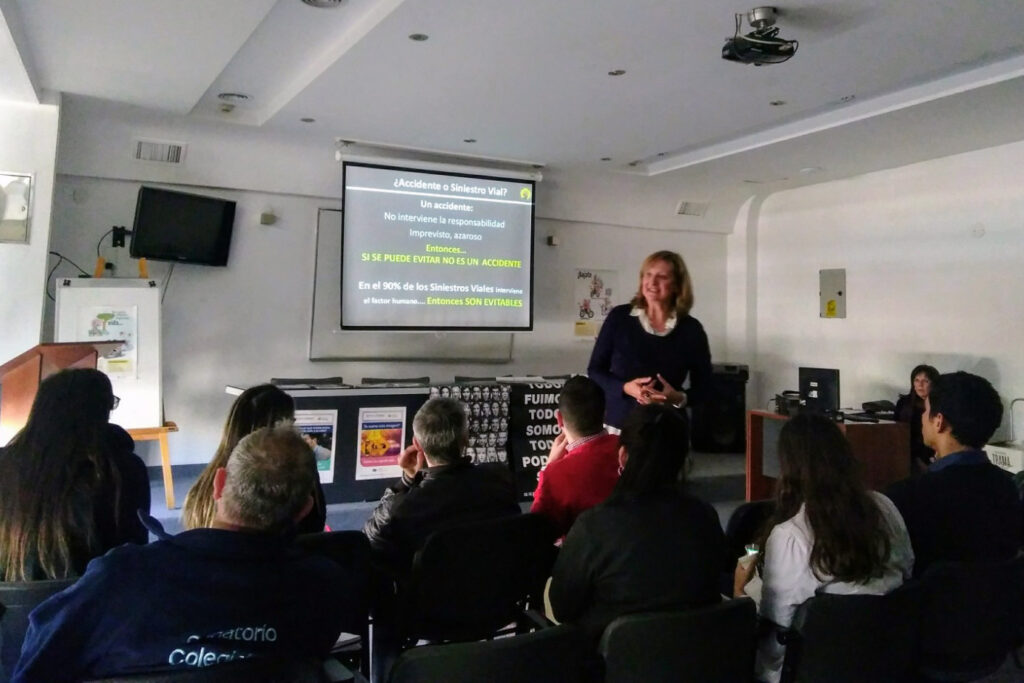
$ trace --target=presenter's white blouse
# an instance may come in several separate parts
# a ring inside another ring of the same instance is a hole
[[[775,527],[767,539],[759,609],[761,616],[783,627],[791,625],[797,607],[818,592],[837,594],[860,594],[879,595],[887,593],[900,586],[912,574],[914,555],[905,523],[893,502],[880,493],[870,492],[882,512],[889,531],[891,548],[884,575],[865,584],[838,582],[826,577],[820,578],[815,575],[810,565],[810,556],[815,540],[803,506],[795,516]],[[774,632],[761,639],[758,650],[756,667],[758,679],[770,683],[779,682],[785,648],[777,642]]]

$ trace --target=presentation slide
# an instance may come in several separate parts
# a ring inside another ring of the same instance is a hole
[[[527,330],[532,328],[532,283],[534,183],[530,181],[426,171],[349,162],[344,165],[343,222],[341,282],[341,327],[345,329],[472,330]]]

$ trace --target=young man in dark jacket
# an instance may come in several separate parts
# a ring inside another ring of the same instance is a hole
[[[932,385],[922,417],[922,441],[935,451],[935,461],[929,465],[925,474],[893,484],[886,492],[904,517],[915,554],[914,574],[919,577],[932,562],[948,560],[965,561],[1010,559],[1016,554],[1021,542],[1021,505],[1019,495],[1010,475],[991,463],[982,449],[1000,424],[1003,408],[999,395],[986,379],[962,371],[942,375]]]

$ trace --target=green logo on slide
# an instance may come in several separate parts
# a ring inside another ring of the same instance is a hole
[[[525,187],[521,189],[520,194],[521,199],[531,199],[531,190]]]

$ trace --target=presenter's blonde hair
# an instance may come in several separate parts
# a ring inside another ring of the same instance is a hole
[[[651,254],[645,258],[640,268],[638,289],[631,302],[631,306],[646,309],[647,303],[642,290],[644,273],[654,262],[663,261],[671,266],[673,273],[673,285],[675,296],[674,309],[677,315],[681,317],[687,315],[693,306],[694,298],[692,281],[687,267],[684,260],[678,253],[667,250],[661,250]]]

